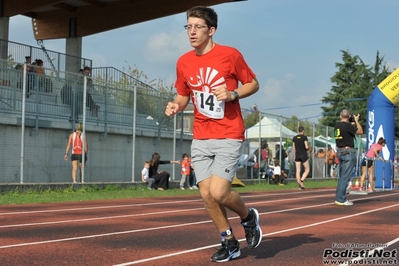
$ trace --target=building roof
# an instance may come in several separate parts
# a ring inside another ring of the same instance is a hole
[[[114,29],[184,12],[192,6],[201,5],[209,6],[223,3],[240,1],[242,0],[132,0],[37,0],[33,1],[23,0],[2,0],[3,5],[0,8],[0,12],[3,17],[10,17],[18,15],[23,15],[32,18],[32,25],[35,39],[40,40],[55,39],[73,37],[82,37]]]

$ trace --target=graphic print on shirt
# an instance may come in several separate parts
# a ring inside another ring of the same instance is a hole
[[[224,77],[216,78],[219,72],[215,69],[208,67],[207,66],[206,71],[202,68],[199,69],[199,74],[196,75],[196,77],[190,77],[188,84],[193,88],[197,88],[193,90],[193,101],[196,106],[198,111],[202,114],[208,117],[216,119],[223,119],[224,117],[225,101],[218,101],[216,97],[213,93],[218,87],[226,87],[225,81]]]

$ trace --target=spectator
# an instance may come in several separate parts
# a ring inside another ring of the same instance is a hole
[[[155,179],[149,177],[149,173],[150,161],[145,161],[144,164],[144,166],[141,173],[142,181],[147,183],[147,188],[151,190],[153,189],[153,186],[155,182]]]
[[[26,96],[28,99],[30,95],[32,90],[33,90],[35,83],[35,70],[34,66],[31,61],[31,56],[26,56],[25,59],[25,64],[27,65],[26,69],[27,73],[27,78],[26,76],[27,81],[26,88]]]
[[[180,189],[182,190],[186,189],[184,187],[185,182],[187,184],[187,188],[191,188],[189,181],[190,175],[190,165],[189,158],[188,154],[184,153],[182,156],[181,169],[181,176],[180,185]]]
[[[335,153],[331,146],[329,144],[327,154],[327,160],[326,177],[331,177],[332,165],[333,167],[335,157]]]
[[[21,64],[17,64],[15,67],[16,71],[17,69],[16,76],[16,86],[18,89],[22,89],[23,71],[23,65]]]
[[[294,154],[291,146],[287,149],[286,153],[288,160],[288,178],[294,178],[295,173],[295,169]]]
[[[83,125],[84,124],[81,123],[77,124],[75,132],[71,133],[69,137],[64,158],[65,162],[66,160],[67,162],[68,158],[69,149],[72,148],[72,154],[71,158],[72,166],[72,177],[73,183],[76,183],[76,179],[78,166],[79,163],[80,174],[80,178],[81,177],[82,171],[82,155],[83,151],[82,147],[84,142],[85,163],[87,160],[88,146],[88,142],[86,136],[84,136],[83,131]]]
[[[257,162],[257,158],[255,153],[254,153],[250,155],[250,157],[247,162],[247,176],[249,179],[256,178],[258,177],[259,163]]]
[[[307,177],[310,171],[309,159],[308,154],[309,147],[308,143],[308,139],[306,135],[304,134],[305,130],[303,126],[299,126],[298,129],[298,135],[293,138],[293,148],[295,165],[296,169],[296,178],[300,189],[305,189],[304,182],[304,181]],[[304,167],[304,171],[302,175],[301,174],[301,170],[302,164]]]
[[[352,206],[353,202],[347,200],[346,195],[347,186],[352,177],[352,175],[355,169],[356,159],[356,151],[354,148],[354,140],[355,136],[363,134],[363,130],[359,122],[359,114],[353,117],[355,122],[356,126],[352,125],[349,121],[351,116],[348,110],[345,109],[340,112],[340,122],[336,123],[334,130],[337,149],[337,153],[339,162],[339,175],[337,187],[336,192],[335,204],[339,206]]]
[[[93,99],[91,94],[93,89],[92,79],[90,77],[91,72],[91,68],[87,66],[83,68],[83,75],[87,76],[88,77],[87,82],[86,104],[86,108],[87,106],[91,112],[91,116],[96,117],[98,117],[98,112],[100,108],[101,107],[97,105]],[[82,96],[81,100],[83,101],[83,90],[82,92]]]
[[[189,160],[190,166],[190,178],[189,176],[190,184],[190,189],[197,190],[198,190],[197,183],[197,181],[194,169],[192,164],[192,160],[190,156]]]
[[[284,147],[279,144],[276,144],[275,148],[276,150],[276,159],[280,162],[279,165],[281,169],[281,174],[286,177],[286,173],[285,168],[286,170],[285,159],[287,158],[287,154],[285,149],[284,148]]]
[[[265,178],[266,173],[268,172],[269,156],[268,144],[267,143],[263,143],[261,147],[261,159],[260,166],[259,168],[261,173],[263,173],[262,178]]]
[[[284,179],[287,178],[287,175],[282,171],[280,166],[279,161],[280,160],[276,159],[274,161],[274,165],[270,167],[273,168],[272,181],[275,184],[279,184],[280,186],[284,186]]]
[[[161,157],[159,153],[153,153],[149,169],[149,177],[154,179],[155,180],[154,187],[155,188],[159,190],[165,190],[169,188],[169,179],[170,175],[168,172],[164,171],[158,171],[158,168],[160,164],[180,164],[180,162],[178,161],[171,161],[173,160],[165,161],[167,160],[161,161],[160,159]]]
[[[79,70],[79,74],[75,82],[72,84],[69,82],[62,88],[61,95],[63,103],[71,106],[71,115],[70,119],[73,120],[73,119],[78,120],[78,116],[83,113],[83,101],[84,87],[83,80],[84,82],[83,76],[87,76],[87,84],[86,103],[86,107],[89,107],[92,117],[98,117],[98,111],[100,108],[94,101],[90,93],[92,89],[92,81],[89,77],[91,72],[91,68],[87,66]]]
[[[362,167],[362,173],[360,181],[360,186],[359,191],[364,191],[363,186],[366,176],[366,171],[367,173],[366,167],[368,170],[368,178],[370,186],[370,192],[374,192],[374,175],[373,177],[374,169],[374,160],[372,159],[379,158],[380,160],[384,160],[383,159],[379,154],[382,150],[382,149],[386,144],[386,140],[382,137],[380,137],[377,143],[372,144],[365,156],[363,161],[361,165]],[[367,190],[367,183],[366,186],[365,190]]]

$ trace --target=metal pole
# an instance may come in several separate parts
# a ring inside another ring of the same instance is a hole
[[[82,169],[81,173],[82,183],[84,183],[85,163],[85,148],[86,136],[86,113],[87,89],[87,83],[88,79],[86,75],[84,75],[83,84],[83,135],[84,137],[82,139]]]
[[[280,147],[279,158],[278,157],[280,164],[280,168],[282,165],[282,160],[281,162],[282,154],[282,146],[283,148],[282,141],[282,117],[280,114],[280,141],[279,139],[280,143]],[[286,169],[280,169],[284,171]]]
[[[173,135],[173,150],[172,152],[173,156],[173,160],[175,160],[176,156],[176,131],[177,125],[176,127],[177,123],[177,115],[176,115],[172,118],[174,118]],[[175,168],[173,165],[172,172],[172,180],[175,181]],[[183,124],[182,125],[183,127]]]
[[[137,104],[137,87],[135,84],[133,91],[134,95],[133,110],[133,118],[132,123],[133,127],[132,138],[132,182],[134,182],[135,168],[135,156],[136,138],[136,122]]]
[[[21,185],[23,182],[23,178],[24,174],[23,169],[24,171],[24,150],[25,122],[25,117],[26,97],[26,88],[27,80],[26,82],[27,72],[27,64],[24,64],[23,67],[23,83],[22,102],[22,112],[21,131],[21,149],[20,168],[20,181]]]
[[[315,153],[314,155],[315,147],[315,124],[313,121],[312,126],[312,178],[315,178],[314,173],[314,168],[315,170],[314,164],[315,166]]]
[[[258,112],[259,118],[258,116],[259,124],[259,130],[258,147],[259,145],[258,153],[259,157],[258,158],[259,163],[257,164],[259,165],[258,170],[259,168],[258,175],[258,181],[260,184],[261,167],[260,169],[261,161],[261,113],[259,109]]]
[[[385,191],[385,175],[386,177],[385,172],[385,167],[386,163],[385,162],[387,161],[383,160],[382,159],[383,169],[382,174],[383,172],[382,181],[382,185],[383,189],[381,190]]]

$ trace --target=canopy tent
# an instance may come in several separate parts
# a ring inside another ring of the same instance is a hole
[[[245,135],[247,139],[258,139],[260,134],[261,139],[268,138],[280,138],[280,136],[283,138],[291,138],[297,135],[297,133],[289,129],[280,123],[280,122],[277,118],[271,117],[264,117],[261,121],[246,130],[246,135]],[[260,131],[259,133],[259,129],[260,127]]]

